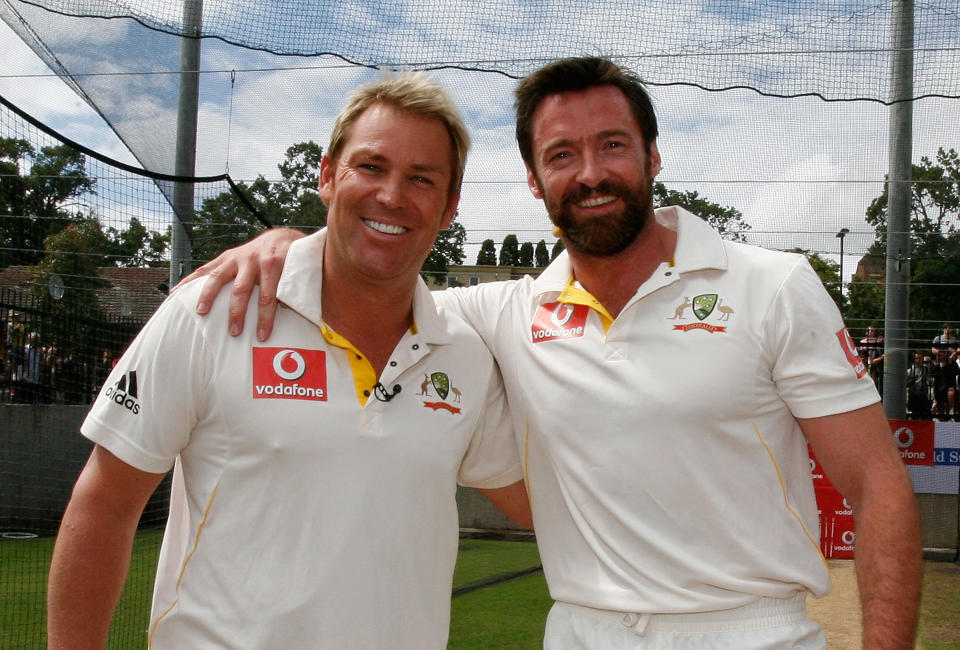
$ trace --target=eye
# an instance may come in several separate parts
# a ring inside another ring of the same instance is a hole
[[[381,167],[372,163],[364,163],[357,166],[360,167],[358,168],[365,170],[373,172],[377,172],[382,171]]]
[[[414,182],[426,185],[430,185],[430,186],[434,185],[434,181],[430,178],[425,176],[416,175],[411,178]]]

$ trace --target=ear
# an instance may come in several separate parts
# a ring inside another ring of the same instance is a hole
[[[650,144],[648,152],[649,166],[649,171],[651,178],[655,177],[661,172],[661,157],[658,148],[656,138]]]
[[[332,190],[334,167],[335,166],[328,156],[324,156],[322,160],[320,173],[318,181],[318,193],[322,201],[329,207],[332,196]]]
[[[456,215],[458,204],[459,204],[460,194],[456,193],[450,197],[441,219],[440,226],[440,230],[444,230],[450,227]]]
[[[535,173],[529,165],[526,165],[528,186],[530,189],[534,197],[543,200],[543,193]]]

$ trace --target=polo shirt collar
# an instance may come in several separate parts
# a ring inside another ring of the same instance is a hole
[[[294,242],[289,248],[277,290],[277,297],[279,301],[319,327],[323,326],[321,302],[323,257],[327,228],[322,229]],[[418,277],[413,300],[414,332],[427,343],[438,344],[450,343],[452,337],[447,326],[447,321],[439,315],[430,292],[422,278]]]
[[[654,215],[658,222],[667,227],[677,231],[677,241],[672,262],[678,276],[684,273],[709,269],[725,270],[729,266],[723,238],[703,219],[678,206],[670,206],[656,209]],[[570,282],[573,272],[567,251],[563,251],[541,274],[534,282],[534,296],[562,292]]]

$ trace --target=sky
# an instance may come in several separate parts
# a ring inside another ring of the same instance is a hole
[[[844,275],[847,280],[874,236],[862,217],[871,200],[880,194],[888,163],[888,108],[876,102],[825,102],[816,98],[774,99],[746,90],[710,92],[687,86],[650,87],[660,124],[658,144],[664,163],[659,179],[673,190],[695,190],[711,201],[739,209],[753,229],[747,234],[748,242],[784,250],[798,245],[839,261],[838,229],[851,230],[845,241]],[[293,59],[243,51],[242,66],[231,85],[229,69],[237,69],[237,50],[220,42],[204,40],[202,69],[222,71],[204,74],[198,147],[198,175],[228,172],[237,180],[251,180],[259,174],[274,179],[287,146],[310,138],[325,146],[333,119],[348,88],[377,77],[376,71],[344,67],[338,59]],[[531,196],[513,135],[511,95],[515,81],[499,74],[440,71],[435,78],[449,88],[464,112],[473,140],[458,216],[468,232],[467,264],[474,263],[480,243],[489,236],[499,245],[506,234],[516,233],[521,241],[553,240],[542,204]],[[4,56],[0,64],[0,93],[22,109],[81,144],[122,162],[138,163],[92,108],[56,77],[4,23],[0,22]],[[938,147],[960,148],[960,101],[925,98],[914,103],[913,160],[934,156]],[[140,112],[147,117],[160,110],[148,92],[122,99],[141,102]],[[698,16],[686,14],[677,20],[692,21]]]

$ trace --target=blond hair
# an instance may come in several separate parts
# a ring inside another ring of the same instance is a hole
[[[353,90],[348,96],[347,102],[335,121],[327,154],[335,162],[351,134],[352,127],[362,113],[375,104],[382,103],[417,116],[439,120],[445,125],[451,140],[452,158],[452,176],[449,190],[452,195],[460,191],[470,142],[468,133],[457,108],[446,90],[423,73],[399,73],[377,82],[364,85]]]

